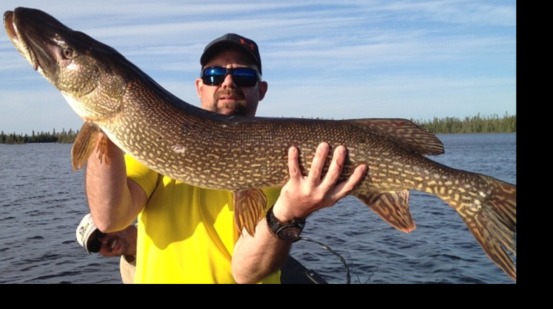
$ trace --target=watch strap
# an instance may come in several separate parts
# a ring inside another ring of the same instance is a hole
[[[300,239],[300,235],[302,231],[305,226],[305,219],[299,218],[295,218],[289,223],[283,223],[278,220],[274,215],[273,210],[274,204],[267,212],[266,219],[268,226],[272,233],[278,237],[283,240],[292,241],[296,241]],[[288,230],[296,231],[293,234],[287,233]]]

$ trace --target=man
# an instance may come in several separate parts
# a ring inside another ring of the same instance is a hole
[[[331,206],[350,192],[363,178],[367,170],[366,165],[359,165],[347,181],[337,182],[347,153],[343,146],[336,147],[328,172],[322,176],[322,171],[330,146],[323,142],[317,149],[309,175],[303,176],[300,171],[296,147],[289,148],[288,161],[290,180],[280,189],[262,189],[267,201],[265,209],[269,222],[265,219],[258,222],[253,236],[245,231],[234,231],[234,205],[232,192],[205,189],[191,186],[158,174],[142,165],[122,151],[107,139],[99,139],[107,151],[105,161],[94,155],[88,159],[86,175],[86,190],[91,213],[100,230],[107,232],[117,231],[128,226],[138,217],[137,269],[134,283],[280,283],[280,268],[288,256],[293,241],[297,240],[305,219],[316,210]],[[262,66],[257,44],[248,38],[229,33],[209,43],[201,56],[202,76],[195,81],[202,108],[226,115],[254,117],[259,103],[264,97],[269,85],[261,79]],[[292,232],[287,235],[280,230]]]
[[[122,282],[127,284],[134,283],[134,279],[136,267],[136,253],[137,231],[136,225],[132,225],[121,231],[106,234],[99,231],[90,214],[86,214],[82,219],[76,230],[76,234],[77,242],[89,253],[98,253],[105,257],[120,256],[120,270]],[[282,267],[281,279],[282,283],[295,284],[326,284],[327,282],[314,271],[306,268],[290,255]]]
[[[111,233],[102,233],[94,223],[91,215],[87,214],[82,219],[76,230],[76,237],[79,244],[86,249],[87,253],[99,253],[100,255],[108,257],[113,256],[120,256],[120,272],[123,283],[133,283],[134,279],[136,264],[136,247],[137,229],[135,225],[131,225],[123,230]]]

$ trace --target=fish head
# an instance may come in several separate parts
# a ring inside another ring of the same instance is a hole
[[[125,92],[126,82],[125,76],[113,65],[121,55],[111,47],[95,40],[84,33],[72,30],[47,13],[36,9],[19,7],[12,11],[5,11],[4,16],[4,26],[7,34],[14,46],[19,52],[32,66],[39,73],[60,91],[74,110],[81,118],[92,121],[112,116],[121,106],[122,98]]]

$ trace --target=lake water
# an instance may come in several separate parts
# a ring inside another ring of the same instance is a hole
[[[512,280],[497,267],[486,255],[455,211],[437,197],[412,191],[410,208],[418,229],[408,234],[402,233],[388,225],[357,199],[348,197],[333,207],[322,210],[311,216],[302,235],[330,247],[337,255],[330,252],[317,243],[301,240],[293,245],[292,255],[308,268],[317,272],[330,283],[347,283],[347,270],[340,258],[347,264],[352,284],[469,283],[514,284]],[[121,283],[118,267],[119,259],[87,254],[76,242],[74,229],[88,209],[84,195],[83,171],[72,172],[70,165],[70,144],[42,144],[8,145],[0,144],[0,283]],[[516,184],[516,134],[455,134],[437,136],[443,141],[446,153],[432,159],[449,166],[489,175]]]

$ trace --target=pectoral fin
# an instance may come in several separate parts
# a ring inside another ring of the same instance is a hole
[[[71,157],[73,170],[77,170],[83,167],[94,150],[97,144],[97,140],[100,136],[101,130],[98,126],[91,122],[85,122],[81,128],[73,144],[71,153]],[[102,160],[107,152],[107,137],[103,136],[102,140],[99,145],[99,149],[96,149],[99,155]]]
[[[380,192],[355,195],[360,199],[383,219],[398,230],[408,233],[414,230],[416,226],[409,209],[409,193],[408,189],[403,191],[391,192]]]
[[[267,202],[265,194],[259,189],[248,189],[250,190],[245,190],[234,192],[234,212],[235,222],[237,226],[237,230],[239,233],[245,228],[250,235],[253,236],[255,232],[255,228],[257,224],[264,216],[264,211]]]

